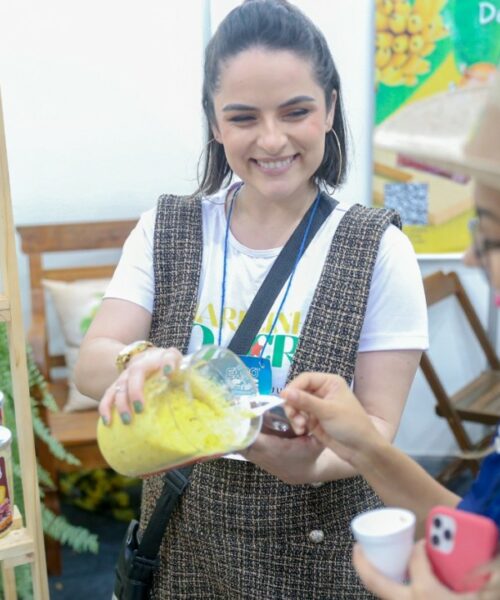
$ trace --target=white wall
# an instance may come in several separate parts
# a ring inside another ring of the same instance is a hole
[[[152,206],[161,192],[188,193],[196,187],[196,167],[203,141],[201,99],[203,41],[208,15],[207,0],[186,0],[182,2],[119,0],[45,0],[0,0],[0,86],[2,93],[15,225],[133,218]],[[19,263],[21,292],[26,325],[29,320],[29,285],[26,259],[20,254]],[[92,259],[108,263],[109,253]],[[56,257],[55,262],[62,264],[65,257]]]
[[[0,83],[2,87],[14,214],[17,224],[125,217],[133,216],[152,205],[160,192],[190,192],[194,185],[196,164],[201,146],[201,94],[202,34],[204,19],[204,0],[169,2],[162,0],[98,0],[72,1],[0,0]]]

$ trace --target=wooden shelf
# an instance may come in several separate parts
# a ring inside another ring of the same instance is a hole
[[[33,540],[27,531],[23,526],[22,516],[17,506],[14,506],[13,521],[12,527],[8,534],[0,539],[0,561],[8,562],[9,567],[15,566],[26,562],[30,562],[29,557],[33,554],[34,548]]]
[[[11,317],[10,304],[6,296],[2,294],[0,294],[0,322],[10,322]]]
[[[21,310],[21,301],[16,253],[8,168],[2,109],[0,99],[0,287],[3,291],[0,295],[0,322],[6,322],[9,347],[10,365],[15,412],[16,428],[26,522],[25,528],[18,510],[14,506],[14,529],[0,539],[0,572],[3,582],[3,600],[18,600],[14,567],[29,563],[35,600],[49,600],[49,594],[38,481],[29,386],[25,336]]]
[[[33,539],[25,527],[12,531],[4,537],[0,539],[0,561],[5,561],[13,559],[20,559],[22,560],[16,564],[23,564],[27,562],[32,562],[35,548]]]

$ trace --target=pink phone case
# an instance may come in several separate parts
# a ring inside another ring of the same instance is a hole
[[[498,540],[498,530],[494,521],[486,517],[444,506],[436,506],[430,511],[426,523],[426,551],[435,573],[439,580],[451,589],[458,592],[467,591],[473,591],[481,588],[487,580],[488,576],[473,576],[469,575],[475,568],[491,560],[496,551]]]

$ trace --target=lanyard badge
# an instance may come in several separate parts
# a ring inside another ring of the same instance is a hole
[[[270,360],[257,356],[239,355],[240,358],[250,372],[254,380],[258,387],[258,391],[260,395],[270,395],[272,390],[272,372]]]

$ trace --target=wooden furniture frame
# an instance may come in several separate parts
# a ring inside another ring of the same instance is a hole
[[[487,435],[477,442],[473,443],[464,426],[465,421],[494,426],[500,421],[500,361],[483,327],[457,274],[453,272],[446,274],[440,271],[423,278],[427,304],[429,308],[446,298],[455,297],[474,333],[487,360],[487,367],[482,373],[452,395],[447,393],[427,352],[423,353],[421,361],[421,368],[436,398],[436,413],[447,421],[460,449],[465,452],[476,451],[486,448],[491,442],[491,433]],[[459,458],[445,468],[437,477],[442,481],[446,481],[462,469],[469,468],[475,475],[478,471],[479,464],[477,460],[466,460]]]
[[[42,284],[42,279],[69,281],[110,277],[117,264],[82,266],[81,250],[105,250],[121,248],[126,238],[136,223],[136,219],[104,222],[87,222],[18,227],[22,251],[28,256],[29,262],[31,293],[31,326],[29,337],[35,360],[60,408],[64,406],[67,398],[68,386],[65,378],[56,378],[53,372],[55,367],[63,367],[65,363],[63,355],[51,355],[49,351],[50,331],[48,327],[45,294]],[[70,412],[51,412],[41,407],[42,417],[53,435],[65,448],[79,459],[81,465],[77,467],[57,460],[43,443],[37,443],[37,453],[41,464],[49,473],[57,486],[59,472],[98,468],[107,466],[97,446],[96,431],[98,416],[97,410]],[[46,537],[47,562],[49,573],[55,575],[60,574],[62,566],[59,542]],[[64,252],[66,257],[78,252],[79,257],[77,266],[57,268],[46,267],[48,255]],[[57,514],[61,512],[58,489],[46,491],[45,504]]]
[[[35,600],[48,600],[49,596],[38,481],[26,355],[26,349],[19,286],[7,158],[2,109],[0,98],[0,321],[6,322],[10,354],[10,364],[15,411],[16,427],[25,513],[26,527],[22,527],[22,517],[15,513],[15,528],[0,540],[0,564],[3,583],[3,596],[5,600],[17,600],[17,594],[14,567],[24,564],[30,564]]]

